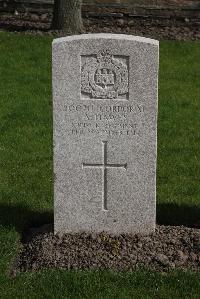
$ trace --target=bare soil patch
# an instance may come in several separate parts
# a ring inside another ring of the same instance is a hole
[[[106,233],[96,234],[85,233],[77,234],[54,235],[52,225],[46,225],[41,228],[29,230],[24,239],[13,269],[12,274],[22,271],[30,270],[35,271],[45,268],[57,268],[78,270],[79,269],[90,269],[95,270],[102,269],[124,270],[133,271],[140,267],[146,267],[158,271],[166,271],[177,268],[184,269],[190,269],[196,271],[200,271],[200,229],[193,228],[189,228],[182,226],[157,226],[155,233],[145,236],[127,234],[116,236],[110,235]]]
[[[190,20],[186,18],[184,19],[159,18],[141,17],[118,17],[114,17],[84,17],[84,21],[85,33],[97,33],[101,32],[105,33],[109,32],[114,33],[120,33],[138,35],[158,39],[183,40],[200,40],[200,21],[197,19]],[[26,13],[22,13],[20,14],[5,14],[0,16],[0,26],[1,30],[20,32],[32,33],[32,34],[60,36],[64,35],[63,33],[51,30],[50,26],[52,15],[47,13],[41,15]]]

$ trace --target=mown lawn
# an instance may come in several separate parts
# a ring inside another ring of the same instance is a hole
[[[166,274],[141,270],[134,273],[94,272],[73,272],[47,269],[38,273],[26,273],[18,275],[14,278],[9,276],[10,265],[18,249],[18,242],[24,230],[30,225],[38,225],[53,221],[52,157],[52,107],[51,84],[51,38],[0,32],[0,43],[0,137],[0,298],[143,298],[199,298],[200,290],[200,274],[191,272],[175,271]],[[163,41],[160,45],[159,111],[158,126],[158,156],[157,179],[157,222],[164,224],[181,224],[194,225],[199,223],[200,219],[200,116],[200,58],[199,54],[200,42],[185,42]]]

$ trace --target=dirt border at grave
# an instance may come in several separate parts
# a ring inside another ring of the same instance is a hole
[[[32,228],[31,230],[27,231],[20,246],[19,253],[10,274],[15,275],[19,272],[32,271],[38,271],[44,268],[57,268],[71,270],[89,269],[92,270],[102,270],[133,271],[139,268],[146,268],[161,272],[177,269],[200,271],[200,229],[181,226],[157,226],[155,233],[145,236],[126,234],[115,236],[103,232],[99,234],[86,233],[68,234],[63,235],[53,234],[53,225],[51,224],[36,229]]]

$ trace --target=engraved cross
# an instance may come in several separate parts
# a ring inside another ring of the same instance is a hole
[[[102,141],[102,163],[83,163],[82,166],[84,168],[101,168],[102,170],[102,196],[103,206],[103,210],[108,210],[107,207],[107,169],[110,168],[122,168],[126,170],[127,168],[127,163],[123,164],[117,164],[115,163],[111,164],[107,163],[107,141]]]

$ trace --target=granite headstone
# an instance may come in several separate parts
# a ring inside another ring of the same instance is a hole
[[[156,164],[157,142],[157,102],[158,62],[159,46],[158,41],[146,38],[128,35],[106,34],[87,34],[54,39],[53,44],[53,88],[54,144],[54,227],[55,233],[98,232],[104,231],[112,234],[129,233],[136,233],[147,234],[155,230],[156,204]]]

